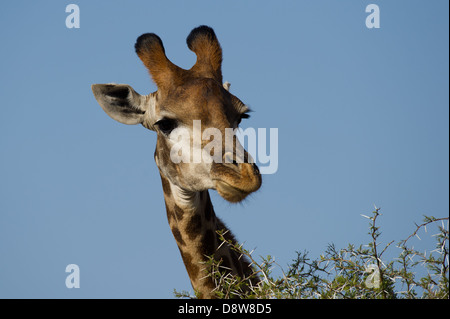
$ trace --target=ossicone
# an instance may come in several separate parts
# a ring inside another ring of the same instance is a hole
[[[222,58],[222,50],[219,42],[213,29],[207,26],[202,25],[192,30],[188,36],[186,41],[189,49],[193,51],[197,56],[197,60],[195,65],[190,69],[193,73],[200,77],[212,78],[216,80],[220,83],[222,83],[222,74],[221,70]]]
[[[138,37],[135,44],[135,49],[137,54],[143,63],[148,68],[149,72],[159,89],[163,90],[174,84],[179,85],[185,71],[174,64],[167,58],[163,44],[163,43],[160,37],[153,33],[145,33]]]
[[[162,40],[155,33],[145,33],[138,37],[135,44],[136,53],[147,68],[151,76],[158,87],[158,91],[165,91],[172,87],[182,85],[188,78],[211,78],[222,84],[222,74],[221,70],[222,58],[222,50],[215,33],[213,29],[207,26],[199,26],[191,31],[187,38],[187,42],[188,48],[196,54],[197,60],[195,64],[189,71],[178,67],[169,60],[166,55]]]

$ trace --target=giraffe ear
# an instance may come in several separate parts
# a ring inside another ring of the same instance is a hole
[[[124,124],[138,124],[143,123],[146,112],[150,104],[146,103],[146,98],[135,91],[131,86],[124,84],[93,84],[91,88],[97,101],[105,112],[112,118],[117,121]]]

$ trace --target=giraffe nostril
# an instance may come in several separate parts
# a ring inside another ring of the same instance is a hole
[[[255,174],[259,175],[260,173],[258,166],[254,163],[252,163],[253,171],[254,169]]]

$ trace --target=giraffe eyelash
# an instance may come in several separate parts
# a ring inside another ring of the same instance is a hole
[[[239,125],[243,119],[247,119],[250,118],[250,114],[247,113],[247,112],[250,112],[250,110],[249,110],[247,111],[246,112],[246,113],[244,113],[240,114],[240,117],[238,118],[237,125]]]

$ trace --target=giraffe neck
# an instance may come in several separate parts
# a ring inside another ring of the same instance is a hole
[[[217,234],[217,230],[223,230],[225,239],[235,241],[233,236],[220,219],[216,217],[210,197],[207,190],[199,192],[187,192],[174,185],[162,175],[161,177],[166,207],[168,222],[181,254],[184,263],[194,289],[202,298],[214,298],[212,290],[216,288],[212,279],[208,275],[207,256],[213,256],[217,261],[222,260],[222,266],[233,274],[241,277],[248,276],[252,270],[248,261],[240,256],[226,244],[220,245],[221,242]]]

